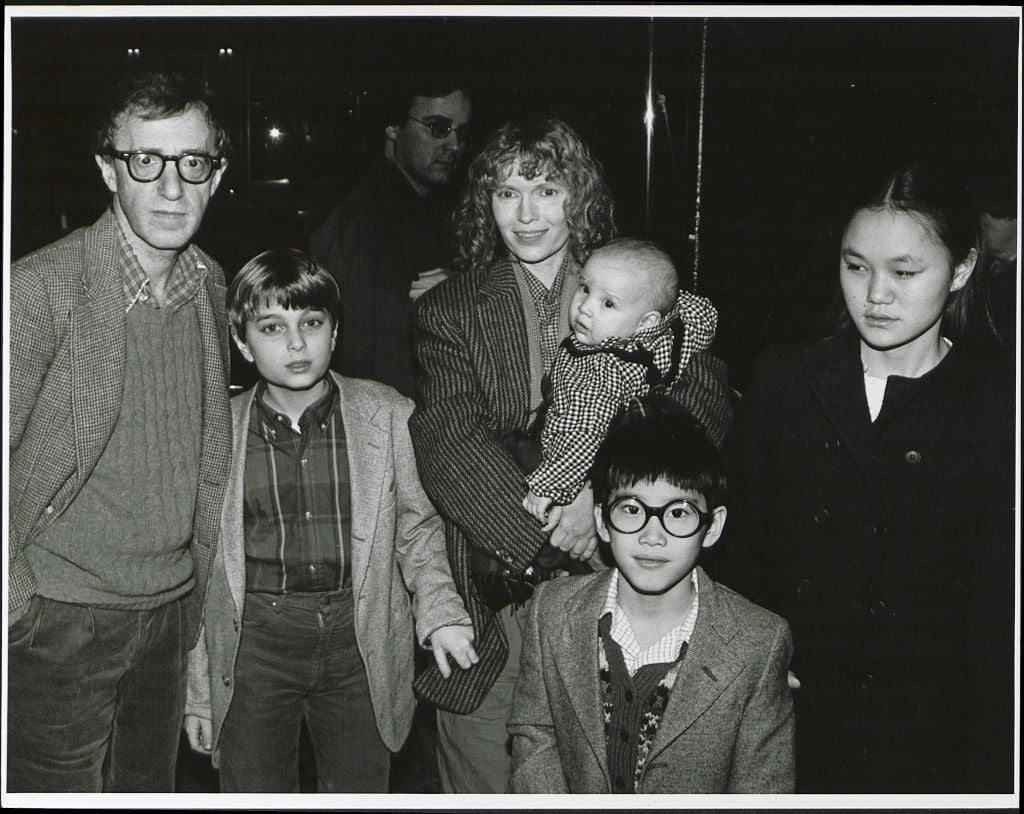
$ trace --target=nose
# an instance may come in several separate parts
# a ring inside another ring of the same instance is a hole
[[[892,301],[892,292],[887,275],[882,272],[877,270],[872,270],[868,279],[867,294],[867,298],[870,303],[881,304],[885,304]]]
[[[288,340],[288,347],[290,350],[301,351],[306,347],[306,342],[303,334],[301,330],[296,328],[297,329],[289,329],[287,338]]]
[[[177,200],[183,195],[184,183],[179,175],[176,162],[167,161],[165,165],[163,172],[158,180],[159,190],[162,196],[169,200]]]
[[[520,199],[520,203],[518,209],[518,218],[520,222],[528,223],[536,219],[536,207],[530,195],[523,195]]]
[[[639,542],[643,544],[655,546],[665,546],[667,543],[667,536],[660,518],[650,515],[640,534]]]

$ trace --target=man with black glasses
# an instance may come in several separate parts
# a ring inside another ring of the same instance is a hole
[[[341,291],[342,311],[334,367],[346,375],[374,379],[391,385],[407,396],[415,397],[414,358],[412,348],[412,309],[416,298],[447,277],[445,221],[450,208],[445,193],[454,180],[469,140],[471,102],[464,83],[442,72],[423,71],[403,88],[393,88],[386,117],[384,155],[373,162],[311,238],[311,254],[335,276]]]
[[[224,275],[217,263],[190,242],[226,169],[227,134],[213,115],[205,89],[179,74],[157,73],[134,77],[120,84],[95,139],[95,159],[112,198],[111,207],[93,224],[17,261],[11,268],[10,318],[9,601],[7,775],[10,792],[171,792],[184,707],[185,654],[197,639],[230,458],[231,432],[226,383],[228,360]]]

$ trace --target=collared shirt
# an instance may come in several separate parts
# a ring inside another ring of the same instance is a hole
[[[599,618],[611,613],[612,619],[610,633],[612,638],[621,648],[626,667],[631,677],[644,665],[671,662],[676,660],[683,644],[688,643],[694,629],[699,609],[699,591],[696,568],[690,573],[694,592],[692,605],[684,622],[668,631],[656,642],[645,649],[641,648],[625,613],[617,601],[617,592],[619,572],[616,568],[610,580],[608,591]]]
[[[567,276],[567,265],[569,254],[567,253],[549,289],[535,276],[519,264],[522,269],[538,315],[541,339],[541,348],[544,371],[550,372],[560,343],[563,338],[560,334],[559,315],[563,291]]]
[[[164,309],[175,309],[192,300],[203,283],[208,272],[207,267],[195,257],[194,249],[190,246],[179,255],[170,271],[164,295]],[[117,243],[121,262],[124,269],[123,280],[125,314],[138,302],[155,309],[161,307],[152,293],[150,280],[133,250],[119,222],[120,239]]]
[[[244,522],[247,590],[267,593],[330,592],[342,588],[349,580],[351,513],[351,494],[346,441],[336,382],[328,375],[329,392],[305,410],[299,421],[300,433],[293,429],[289,418],[272,410],[265,402],[266,383],[261,381],[251,407],[244,485]]]

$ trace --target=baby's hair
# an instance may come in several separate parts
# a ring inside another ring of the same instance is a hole
[[[670,311],[678,296],[679,284],[677,270],[670,256],[656,244],[650,241],[626,237],[612,240],[597,249],[590,255],[590,259],[597,258],[614,259],[626,265],[631,271],[644,273],[649,279],[650,287],[648,294],[652,310],[658,311],[663,316]]]
[[[649,401],[644,409],[627,411],[612,424],[597,454],[591,473],[595,504],[606,504],[612,492],[629,488],[639,483],[653,483],[662,479],[681,489],[694,491],[705,497],[708,512],[724,504],[726,481],[720,452],[713,444],[702,427],[678,406],[668,406],[663,397]]]
[[[265,251],[248,261],[230,283],[227,295],[227,311],[232,330],[241,341],[245,341],[247,322],[255,318],[261,309],[271,305],[278,305],[286,309],[316,308],[327,311],[334,326],[338,325],[340,310],[340,293],[336,282],[331,274],[306,253],[294,248],[284,248]]]

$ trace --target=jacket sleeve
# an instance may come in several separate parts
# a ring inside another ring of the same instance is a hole
[[[795,786],[795,723],[792,695],[788,686],[787,673],[793,650],[792,639],[788,624],[780,620],[771,649],[754,691],[745,708],[736,739],[728,788],[729,793],[793,793]]]
[[[397,522],[395,548],[399,566],[407,587],[412,591],[412,601],[418,641],[423,644],[433,631],[442,626],[469,621],[469,616],[455,588],[446,552],[443,522],[420,485],[416,462],[408,428],[408,421],[413,406],[410,400],[401,398],[392,412],[392,438],[397,494]]]
[[[553,374],[552,402],[546,415],[542,437],[543,457],[541,464],[527,477],[527,482],[536,495],[550,498],[558,505],[569,504],[584,486],[598,449],[622,404],[624,394],[632,388],[625,375],[624,363],[605,353],[595,353],[574,360],[563,348],[559,354]]]
[[[441,514],[456,524],[471,544],[521,573],[529,566],[543,542],[541,525],[520,506],[526,493],[525,472],[503,445],[479,378],[487,372],[477,369],[476,359],[446,291],[459,280],[453,279],[421,298],[415,312],[417,360],[420,366],[420,402],[409,423],[424,488]]]
[[[512,738],[512,756],[510,790],[514,793],[566,793],[570,791],[558,752],[552,715],[544,680],[544,669],[539,626],[539,615],[545,586],[543,584],[531,603],[522,650],[519,675],[517,679],[507,728]]]
[[[7,382],[9,397],[9,431],[10,451],[12,455],[18,450],[44,381],[56,354],[58,328],[56,321],[60,316],[53,313],[41,271],[28,263],[16,263],[12,266],[10,281],[10,341],[9,374]]]

